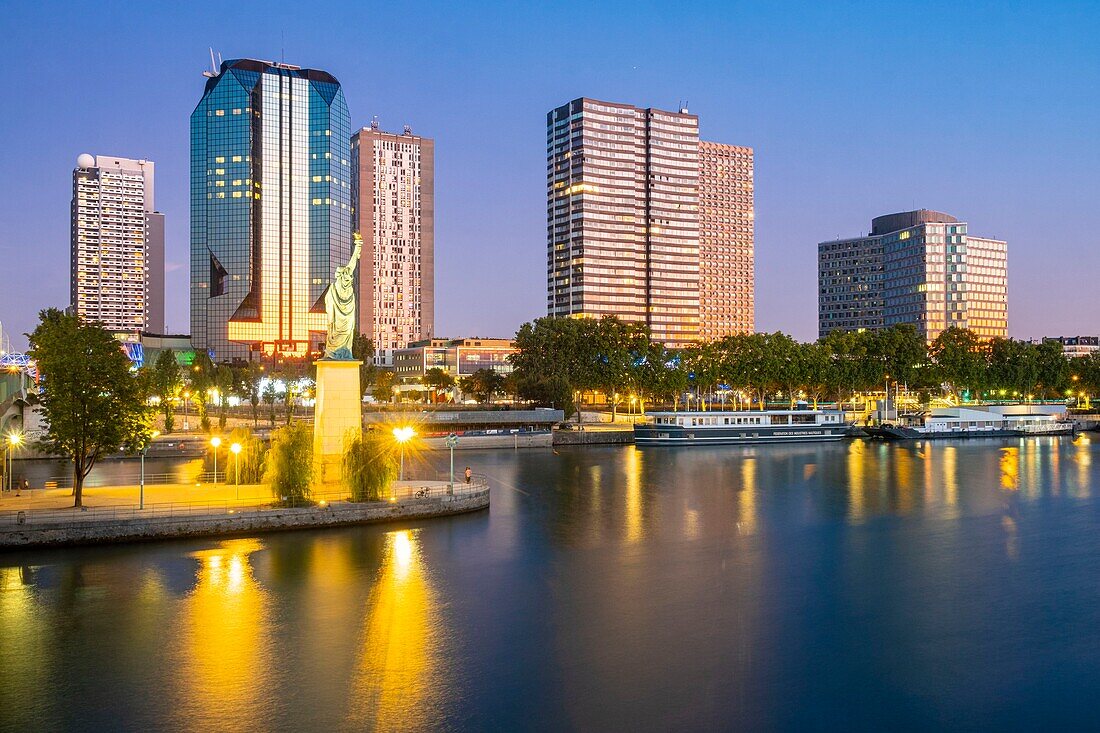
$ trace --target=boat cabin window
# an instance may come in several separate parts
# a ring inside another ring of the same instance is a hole
[[[791,420],[792,424],[811,424],[815,423],[815,415],[792,415]]]
[[[789,415],[773,415],[771,418],[771,424],[776,425],[785,425],[789,424]]]

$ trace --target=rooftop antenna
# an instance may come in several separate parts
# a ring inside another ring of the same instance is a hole
[[[280,54],[281,52],[280,61],[281,64],[285,64],[285,29],[281,31],[281,45]]]
[[[218,76],[218,66],[215,62],[215,56],[211,46],[209,49],[211,65],[211,71],[203,71],[203,76],[210,78],[214,78]]]
[[[404,124],[404,135],[411,135],[412,133],[412,129],[410,125],[406,124],[405,126]]]
[[[379,130],[379,119],[376,114],[372,119],[370,126],[372,130]]]

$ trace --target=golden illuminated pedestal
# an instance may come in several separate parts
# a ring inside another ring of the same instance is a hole
[[[349,432],[359,432],[362,428],[360,377],[361,361],[322,359],[316,362],[317,374],[314,431],[314,481],[321,483],[334,483],[340,480],[344,442]]]

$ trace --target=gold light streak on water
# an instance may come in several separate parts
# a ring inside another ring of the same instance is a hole
[[[894,466],[894,474],[896,478],[896,511],[902,515],[910,513],[914,507],[913,492],[913,475],[914,471],[913,460],[909,447],[898,445],[892,453]]]
[[[179,704],[182,710],[178,720],[189,722],[194,730],[248,730],[254,728],[262,717],[266,700],[270,694],[268,672],[273,663],[269,653],[268,599],[251,572],[250,555],[263,547],[256,538],[223,541],[214,548],[197,552],[192,555],[199,563],[195,587],[182,604],[179,615],[181,657],[178,663]]]
[[[1000,486],[1006,490],[1017,491],[1019,487],[1019,447],[1006,447],[1001,449],[1001,453],[999,462],[1000,470]]]
[[[643,493],[641,485],[641,479],[643,463],[643,452],[633,446],[629,446],[624,453],[624,469],[626,486],[625,499],[626,503],[625,510],[625,538],[627,543],[634,543],[644,538],[645,534]]]
[[[945,506],[952,508],[958,507],[958,482],[957,447],[948,445],[943,448],[944,495],[943,499]]]
[[[1088,435],[1081,433],[1073,441],[1076,470],[1077,498],[1089,498],[1091,494],[1090,470],[1091,466],[1091,439]]]
[[[24,575],[25,567],[0,567],[0,680],[4,681],[0,688],[0,704],[7,710],[15,710],[21,703],[15,693],[21,688],[35,687],[48,684],[49,669],[46,660],[47,633],[52,629],[38,614],[31,585],[25,583]]]
[[[381,570],[367,603],[367,610],[357,642],[359,657],[349,693],[349,721],[356,729],[385,730],[393,729],[414,730],[430,728],[445,688],[444,681],[440,679],[441,631],[445,629],[420,551],[418,530],[400,530],[386,534]]]
[[[859,522],[863,520],[866,508],[865,483],[865,470],[867,458],[865,451],[866,444],[859,440],[854,440],[849,443],[846,464],[847,468],[849,517],[852,521]]]
[[[738,516],[738,529],[741,534],[755,534],[757,527],[757,519],[756,494],[758,489],[757,484],[757,458],[748,457],[743,460],[740,467],[741,477],[741,490],[737,492]]]

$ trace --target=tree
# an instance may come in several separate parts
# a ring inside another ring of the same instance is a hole
[[[353,335],[352,350],[354,358],[363,362],[359,370],[360,390],[360,396],[364,395],[374,383],[376,368],[374,364],[374,359],[376,351],[372,339],[362,334]]]
[[[148,406],[141,382],[131,371],[129,360],[111,334],[97,325],[81,323],[77,316],[66,314],[57,309],[48,309],[40,312],[40,321],[33,333],[29,334],[31,356],[35,361],[43,386],[41,402],[48,425],[44,442],[51,452],[65,456],[73,462],[74,506],[82,506],[83,483],[90,471],[102,457],[124,448],[130,451],[141,450],[151,441],[153,412]]]
[[[976,394],[981,390],[988,375],[987,347],[978,336],[968,329],[951,327],[942,332],[933,342],[929,349],[929,353],[935,364],[939,381],[948,386],[952,394],[957,397],[960,391],[968,390]]]
[[[1037,384],[1043,395],[1048,396],[1061,396],[1061,392],[1070,384],[1070,365],[1062,351],[1061,343],[1054,341],[1047,341],[1035,346],[1036,358],[1036,370]]]
[[[432,390],[432,402],[434,403],[437,392],[451,388],[455,383],[454,377],[441,368],[436,367],[427,370],[422,380],[423,384]]]
[[[205,433],[209,433],[211,428],[208,410],[209,391],[215,386],[215,366],[207,353],[203,351],[197,351],[195,357],[190,375],[191,390],[200,420],[200,428]]]
[[[269,486],[277,501],[284,506],[298,506],[311,503],[311,483],[313,467],[313,436],[312,427],[300,422],[286,425],[272,432],[270,446],[267,454],[264,480]]]
[[[174,428],[173,400],[178,396],[183,383],[182,375],[174,353],[170,348],[159,353],[154,363],[145,367],[150,388],[152,394],[159,398],[164,422],[164,433],[171,433]]]
[[[482,368],[477,370],[471,375],[464,377],[459,380],[460,389],[465,393],[474,396],[480,403],[491,402],[493,395],[503,387],[504,377],[493,369]]]
[[[266,454],[268,449],[267,443],[246,428],[236,428],[231,431],[227,442],[230,447],[235,443],[241,445],[241,451],[234,457],[231,452],[227,458],[225,474],[226,484],[256,484],[261,482],[264,474]]]
[[[353,434],[346,443],[342,463],[342,474],[344,482],[350,491],[352,500],[359,502],[384,500],[387,489],[397,480],[399,469],[399,458],[392,439],[383,433],[375,431]]]
[[[223,431],[226,429],[227,419],[228,398],[235,385],[235,377],[233,368],[228,364],[220,364],[215,367],[214,374],[214,385],[216,390],[218,402],[218,410],[219,430]]]
[[[375,399],[380,402],[388,402],[393,398],[394,392],[395,375],[392,371],[380,369],[376,371],[372,392]]]
[[[263,391],[262,397],[264,401],[269,407],[269,420],[271,428],[275,426],[276,418],[276,410],[275,406],[277,398],[277,394],[273,380],[269,380]]]

